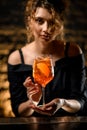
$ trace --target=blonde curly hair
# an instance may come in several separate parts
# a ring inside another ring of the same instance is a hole
[[[56,38],[59,39],[63,39],[64,37],[63,21],[64,12],[66,7],[66,5],[62,0],[62,3],[60,2],[61,0],[28,0],[26,4],[25,13],[25,23],[26,27],[27,41],[30,42],[33,40],[34,40],[34,38],[32,32],[32,31],[29,26],[29,23],[32,17],[34,17],[34,15],[36,11],[37,8],[40,7],[47,9],[50,14],[51,14],[54,21],[55,21],[55,26],[54,24],[55,28],[55,33],[60,27],[60,34],[58,34]],[[57,2],[57,3],[53,3],[53,1]],[[58,3],[58,7],[57,4]]]

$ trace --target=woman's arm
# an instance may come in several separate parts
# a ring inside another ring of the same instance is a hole
[[[46,115],[52,116],[53,115],[61,108],[68,112],[69,113],[75,113],[79,111],[81,107],[81,104],[76,100],[71,99],[69,100],[57,98],[55,99],[54,99],[50,102],[46,104],[45,104],[41,107],[40,107],[33,105],[31,106],[34,110],[35,111],[41,114]]]
[[[72,101],[72,99],[68,100],[64,99],[64,105],[62,106],[62,110],[63,109],[68,112],[73,113],[74,113],[80,110],[81,106],[81,105],[78,101],[73,99]]]
[[[19,105],[18,110],[19,116],[31,116],[32,115],[34,111],[31,107],[33,104],[31,101],[32,100],[27,100],[29,101],[24,102]]]
[[[26,74],[27,72],[21,70],[24,69],[20,67],[22,66],[20,59],[19,61],[20,57],[20,56],[18,51],[13,52],[9,57],[8,60],[8,73],[9,89],[11,97],[11,101],[12,109],[16,117],[17,116],[30,116],[32,115],[34,111],[31,107],[33,104],[33,103],[37,105],[41,97],[41,89],[40,85],[34,84],[31,80]],[[39,91],[40,89],[40,93]],[[32,103],[31,101],[32,99]],[[29,71],[28,72],[29,74]]]
[[[9,90],[11,97],[11,104],[13,112],[14,112],[15,116],[29,116],[33,114],[34,110],[29,107],[33,104],[33,102],[32,104],[30,100],[29,100],[27,96],[26,89],[23,85],[24,78],[25,77],[21,76],[25,74],[21,71],[20,70],[20,66],[21,68],[20,63],[21,63],[20,56],[18,51],[13,52],[9,57],[8,60],[8,76],[9,86]]]

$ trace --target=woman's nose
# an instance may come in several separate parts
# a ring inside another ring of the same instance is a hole
[[[46,21],[43,25],[43,31],[47,31],[48,29],[48,23]]]

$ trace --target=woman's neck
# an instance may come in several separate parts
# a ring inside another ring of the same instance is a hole
[[[47,55],[51,55],[60,57],[64,55],[64,42],[62,41],[52,41],[51,43],[47,44],[43,43],[45,44],[40,43],[36,43],[35,41],[31,43],[33,44],[32,45],[33,53],[37,53],[35,54],[39,56],[45,55],[43,56]]]
[[[32,46],[33,46],[34,51],[39,55],[44,55],[48,53],[48,48],[46,44],[39,43],[33,42]]]

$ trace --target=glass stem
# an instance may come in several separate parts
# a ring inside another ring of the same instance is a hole
[[[42,94],[43,102],[43,106],[45,103],[45,89],[46,88],[42,87]]]

